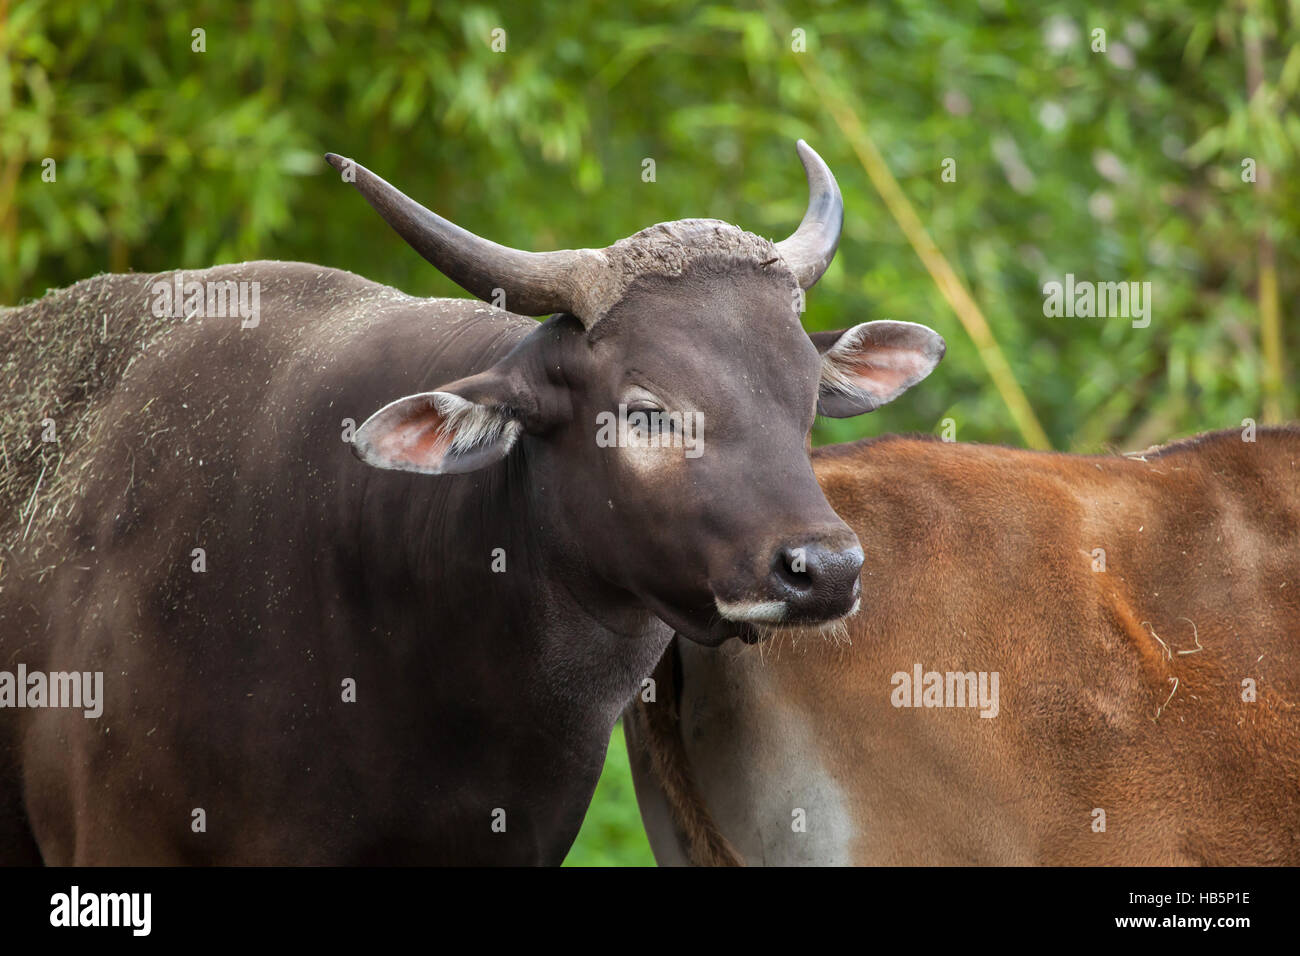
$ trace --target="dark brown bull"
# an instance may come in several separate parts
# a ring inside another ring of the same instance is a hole
[[[659,669],[658,701],[629,710],[628,737],[639,801],[656,856],[662,863],[1049,864],[1300,864],[1300,428],[1216,432],[1139,455],[1086,457],[894,437],[817,450],[813,465],[829,502],[855,531],[864,549],[861,606],[839,641],[793,631],[777,634],[767,646],[706,649],[676,640]]]
[[[926,375],[942,354],[942,340],[922,326],[873,322],[814,344],[801,328],[795,304],[831,261],[841,228],[841,196],[827,167],[801,142],[812,198],[793,237],[776,245],[716,220],[659,224],[605,249],[536,254],[503,248],[449,224],[351,161],[329,157],[398,232],[450,278],[511,312],[464,300],[422,300],[319,265],[264,262],[219,267],[181,277],[200,284],[258,283],[259,321],[208,315],[159,320],[150,304],[176,276],[101,276],[0,315],[8,419],[27,423],[5,446],[25,478],[9,489],[13,509],[0,526],[0,670],[104,672],[102,717],[66,708],[0,709],[0,860],[94,863],[560,862],[579,830],[615,720],[676,631],[707,645],[772,624],[833,621],[855,605],[861,552],[852,533],[824,501],[804,450],[817,403],[837,416],[867,411]],[[37,442],[40,420],[63,408],[56,453]]]

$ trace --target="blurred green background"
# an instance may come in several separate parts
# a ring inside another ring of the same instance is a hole
[[[947,337],[948,358],[927,384],[869,417],[818,423],[821,443],[893,431],[945,431],[959,439],[1080,451],[1133,450],[1194,432],[1294,417],[1297,270],[1300,2],[960,3],[906,0],[865,4],[638,2],[615,6],[584,0],[507,6],[307,0],[124,4],[95,0],[0,0],[0,304],[17,304],[101,271],[153,271],[259,258],[298,259],[344,268],[419,295],[463,295],[407,248],[320,159],[326,149],[352,156],[450,219],[499,242],[536,249],[608,244],[654,222],[694,216],[716,217],[780,239],[799,222],[807,194],[792,143],[804,136],[835,169],[847,203],[844,239],[834,265],[808,297],[807,327],[822,330],[882,317],[924,322]],[[570,863],[648,863],[618,731],[595,801]],[[1082,280],[1151,282],[1152,322],[1044,316],[1043,285],[1069,273]],[[654,182],[643,181],[644,159],[655,160]]]

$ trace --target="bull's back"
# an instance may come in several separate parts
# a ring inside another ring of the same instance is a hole
[[[22,605],[14,573],[46,579],[82,547],[116,547],[141,523],[155,540],[163,530],[151,521],[188,522],[197,515],[185,507],[191,496],[204,515],[231,510],[253,470],[319,472],[347,456],[345,426],[425,382],[430,389],[496,358],[534,324],[469,300],[421,300],[340,270],[294,262],[252,262],[193,271],[97,276],[19,308],[0,310],[0,342],[5,358],[0,370],[0,415],[5,441],[0,497],[0,607]],[[190,313],[189,288],[222,289],[222,314]],[[303,429],[329,425],[329,443]],[[239,302],[257,308],[252,318],[238,314]],[[236,287],[256,287],[256,295],[233,291]]]
[[[864,547],[862,610],[849,623],[849,642],[786,634],[768,647],[705,650],[682,643],[682,736],[690,766],[720,829],[751,862],[987,863],[1294,863],[1300,860],[1300,722],[1294,709],[1300,674],[1300,431],[1264,430],[1252,444],[1235,432],[1208,436],[1139,458],[1063,456],[895,437],[819,451],[814,461],[831,505],[854,528]],[[947,674],[970,675],[985,697],[962,706],[946,685]],[[946,677],[940,697],[924,697],[931,672]]]

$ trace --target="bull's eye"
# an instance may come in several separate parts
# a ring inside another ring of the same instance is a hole
[[[644,399],[636,399],[626,403],[626,432],[629,442],[638,447],[676,447],[681,441],[680,435],[682,430],[680,414],[669,413],[657,402]]]
[[[635,432],[643,439],[649,439],[661,433],[672,433],[678,431],[676,423],[670,415],[658,404],[646,401],[634,401],[628,405],[628,413]]]

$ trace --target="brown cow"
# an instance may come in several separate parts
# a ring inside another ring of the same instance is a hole
[[[703,649],[677,639],[658,669],[658,701],[628,711],[629,744],[643,816],[660,863],[1047,864],[1300,864],[1300,428],[1261,429],[1255,442],[1234,431],[1213,433],[1137,455],[1086,457],[892,437],[817,450],[813,464],[828,499],[865,548],[860,612],[848,622],[847,640],[805,631],[775,631],[765,645]]]

